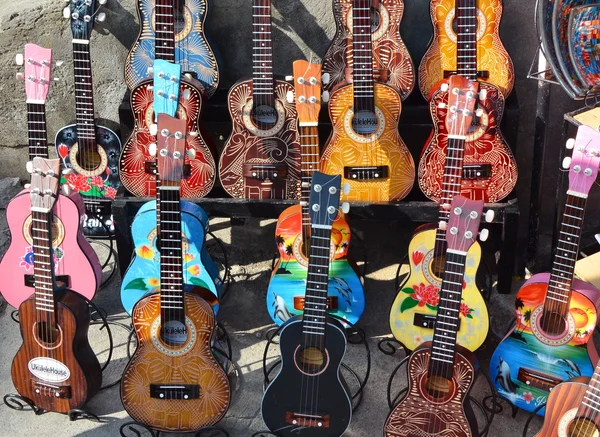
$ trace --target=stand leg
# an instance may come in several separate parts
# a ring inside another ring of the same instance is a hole
[[[71,409],[67,414],[69,418],[70,421],[75,421],[80,419],[84,419],[92,421],[92,422],[96,422],[101,423],[102,421],[98,416],[85,410],[79,409]]]
[[[26,405],[33,411],[35,415],[40,415],[46,412],[46,410],[41,409],[36,406],[33,401],[28,398],[21,396],[17,394],[12,393],[4,396],[3,401],[6,406],[14,410],[19,411],[26,411]]]
[[[135,428],[140,428],[144,431],[148,432],[153,437],[158,437],[160,433],[150,428],[143,424],[134,421],[130,421],[123,424],[119,429],[119,433],[121,437],[129,437],[124,431],[129,431],[137,437],[141,437],[142,433]]]

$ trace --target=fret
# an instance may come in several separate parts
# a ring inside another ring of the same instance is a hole
[[[457,0],[455,4],[455,14],[458,29],[457,36],[457,73],[468,78],[470,80],[477,80],[477,27],[478,23],[477,19],[476,0]],[[469,61],[461,61],[463,59],[467,60]]]
[[[373,77],[373,61],[372,46],[371,23],[371,0],[353,0],[352,5],[353,26],[352,50],[354,62],[353,68],[354,112],[363,110],[374,112]]]
[[[260,60],[253,59],[253,104],[254,108],[265,105],[274,108],[274,85],[272,63],[272,43],[270,26],[271,24],[271,0],[252,0],[253,20],[253,40],[253,57],[260,57]]]

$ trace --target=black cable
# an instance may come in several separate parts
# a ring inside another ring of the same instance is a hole
[[[267,331],[267,334],[273,330],[273,334],[270,338],[266,334],[267,342],[263,354],[262,362],[263,366],[264,386],[266,387],[270,383],[269,376],[269,372],[267,372],[267,356],[269,348],[273,342],[273,338],[278,335],[282,327],[283,326],[271,328]]]
[[[395,354],[399,349],[392,344],[397,343],[401,349],[405,352],[405,356],[409,354],[407,348],[403,344],[403,343],[392,337],[393,338],[385,338],[381,339],[378,343],[378,349],[383,353],[390,356]],[[390,348],[386,350],[383,345],[385,344]]]
[[[129,335],[127,343],[127,355],[128,359],[131,359],[131,346],[132,340],[134,336],[135,332],[136,331],[132,329],[130,334]],[[136,339],[137,341],[137,338]]]
[[[396,293],[400,290],[400,272],[402,267],[405,263],[407,261],[408,255],[406,253],[400,261],[398,267],[396,271],[394,286],[395,287],[394,289]]]
[[[351,395],[352,407],[352,412],[355,413],[358,408],[361,404],[363,399],[363,391],[361,387],[363,387],[363,383],[357,373],[345,363],[342,363],[342,368],[348,371],[357,382],[359,387],[357,391],[354,395]],[[355,405],[355,399],[357,400]]]
[[[526,422],[524,426],[523,435],[523,437],[527,437],[527,434],[529,426],[534,417],[536,416],[538,411],[539,411],[546,406],[546,403],[540,405],[531,413],[530,413],[529,417]]]
[[[401,367],[407,362],[410,357],[410,355],[402,359],[400,362],[393,371],[390,376],[388,380],[387,391],[387,399],[390,412],[391,411],[395,405],[393,401],[392,402],[391,391],[391,387],[396,374]],[[395,401],[398,397],[398,396],[394,399]]]
[[[483,374],[487,382],[490,389],[492,400],[492,409],[488,410],[487,407],[484,407],[485,403],[485,397],[482,404],[474,400],[472,401],[476,402],[476,405],[481,408],[487,420],[487,424],[484,428],[480,434],[480,437],[485,437],[488,433],[491,425],[494,419],[499,406],[498,401],[498,395],[490,376],[487,373],[480,369],[479,374]],[[486,409],[488,411],[490,412],[490,416],[488,417],[487,413],[485,413]]]
[[[350,231],[352,238],[358,240],[363,249],[363,262],[361,278],[362,276],[363,280],[366,276],[368,272],[368,265],[367,248],[365,244],[363,239],[351,228],[350,227]]]
[[[230,361],[232,361],[233,352],[232,351],[232,347],[229,335],[225,328],[224,327],[220,322],[217,322],[217,341],[222,342],[220,341],[224,340],[227,346],[227,354],[226,354],[229,358]],[[222,335],[218,335],[219,331],[220,328],[221,334]]]
[[[19,311],[17,310],[13,310],[10,315],[11,318],[14,322],[19,323],[20,323],[19,316]]]
[[[112,357],[114,344],[111,330],[104,314],[98,307],[97,305],[87,298],[83,297],[89,306],[93,307],[94,311],[99,314],[102,320],[102,325],[99,330],[101,330],[106,327],[106,331],[108,336],[109,342],[109,349],[108,356],[107,360],[101,368],[102,372],[104,371],[111,361]],[[90,325],[101,324],[98,322],[90,322]]]
[[[224,269],[224,274],[222,280],[223,286],[223,290],[219,299],[223,299],[229,290],[229,287],[233,279],[225,247],[220,239],[216,237],[216,236],[212,231],[208,231],[207,234],[210,235],[217,244],[222,252],[223,258],[223,262],[222,262]]]

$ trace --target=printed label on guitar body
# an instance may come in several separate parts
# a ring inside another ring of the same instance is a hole
[[[52,358],[38,357],[29,361],[28,366],[31,373],[38,378],[45,381],[55,383],[66,381],[70,376],[70,371],[66,365]]]
[[[166,343],[170,345],[181,345],[185,343],[187,339],[187,330],[186,326],[182,323],[178,321],[168,321],[163,328],[163,338]]]

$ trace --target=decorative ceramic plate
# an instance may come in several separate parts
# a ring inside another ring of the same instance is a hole
[[[600,85],[600,3],[590,5],[577,7],[572,10],[569,21],[568,36],[569,34],[569,50],[570,58],[576,74],[585,90]]]

